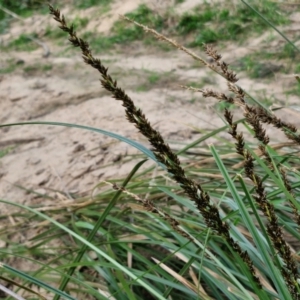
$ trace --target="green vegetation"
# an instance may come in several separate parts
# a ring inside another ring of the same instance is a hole
[[[298,59],[300,58],[300,54],[291,44],[287,43],[286,42],[281,52],[280,50],[277,55],[279,59],[288,59],[293,60]]]
[[[136,10],[132,12],[125,15],[129,18],[139,23],[143,24],[147,24],[147,26],[156,30],[160,32],[164,25],[162,16],[148,8],[146,5],[140,5]],[[112,31],[113,33],[113,40],[117,43],[126,43],[134,41],[143,39],[145,37],[145,33],[142,28],[136,26],[132,24],[127,25],[129,26],[124,26],[124,21],[119,21],[114,24]]]
[[[152,73],[147,77],[149,81],[150,84],[155,84],[160,80],[162,75],[158,73],[154,72],[150,72]],[[164,75],[167,76],[167,74]]]
[[[47,26],[47,28],[46,28],[44,36],[51,39],[59,39],[63,38],[64,35],[62,31],[56,28],[54,29],[51,28],[51,26]]]
[[[51,39],[60,39],[64,37],[64,34],[60,29],[56,28],[53,29],[51,26],[47,26],[44,36]],[[73,23],[74,27],[77,28],[81,28],[81,29],[86,27],[88,23],[88,18],[81,18],[77,16],[77,17],[74,18]]]
[[[145,38],[145,34],[143,30],[133,25],[124,26],[124,21],[116,21],[109,35],[97,35],[95,32],[87,31],[83,33],[83,38],[89,41],[90,44],[96,52],[101,52],[109,50],[120,44],[128,44],[131,42],[138,40],[143,40],[146,44],[150,39]],[[145,5],[140,5],[138,8],[130,13],[126,14],[126,16],[135,20],[138,22],[145,24],[159,31],[163,28],[164,23],[163,18]],[[46,28],[45,36],[55,40],[63,37],[64,33],[60,30],[56,28],[54,29],[50,26]],[[78,18],[78,17],[73,20],[73,25],[77,28],[83,29],[88,24],[88,18]],[[85,8],[99,4],[99,1],[77,1],[77,7],[81,8]],[[104,1],[101,5],[107,6],[110,3]],[[170,49],[164,45],[161,48]]]
[[[142,92],[147,91],[154,88],[165,87],[165,88],[169,86],[175,79],[173,72],[157,72],[148,70],[144,70],[142,75],[139,75],[139,78],[142,78],[142,84],[141,82],[140,84],[141,80],[138,81],[139,83],[136,89],[138,92]]]
[[[271,78],[275,74],[281,72],[289,73],[293,72],[298,73],[300,69],[295,64],[294,62],[299,60],[300,56],[300,52],[296,50],[294,46],[293,46],[288,43],[283,44],[282,46],[270,49],[265,41],[264,46],[269,48],[265,50],[257,50],[239,59],[233,63],[233,68],[237,71],[246,71],[250,78]]]
[[[239,40],[249,36],[250,32],[261,33],[270,27],[253,11],[249,9],[242,4],[239,4],[235,7],[226,8],[219,10],[214,4],[208,5],[203,8],[201,5],[201,9],[195,10],[198,13],[186,13],[180,20],[177,27],[178,32],[182,34],[193,34],[194,40],[191,44],[191,46],[201,46],[205,43],[213,43],[224,40]],[[282,12],[278,8],[276,3],[269,1],[261,1],[255,8],[268,20],[275,25],[280,25],[287,24],[288,20]]]
[[[142,29],[138,27],[131,24],[124,26],[124,21],[117,21],[114,25],[109,35],[107,36],[102,36],[97,33],[89,32],[85,32],[83,36],[84,39],[89,39],[90,41],[91,47],[93,47],[94,51],[99,52],[111,49],[117,44],[127,44],[134,41],[138,40],[142,40],[147,43],[146,35]],[[160,31],[163,26],[163,18],[155,12],[150,9],[145,5],[140,5],[137,9],[130,13],[126,14],[126,16],[140,23],[146,24],[150,27]]]
[[[85,18],[76,17],[73,21],[73,24],[75,28],[78,28],[82,29],[87,26],[88,22],[88,18],[85,17]]]
[[[2,7],[9,10],[14,13],[20,16],[25,18],[30,16],[35,12],[39,11],[41,13],[46,13],[48,12],[45,5],[45,2],[40,0],[13,0],[15,1],[7,0],[0,0],[0,5],[1,9]],[[7,14],[4,10],[0,9],[0,34],[5,32],[9,25],[9,23],[12,18],[11,14]]]
[[[111,0],[100,0],[102,1],[96,0],[75,0],[75,7],[83,9],[89,8],[89,7],[101,5],[102,6],[109,6],[109,5],[111,2]]]
[[[19,37],[11,41],[8,45],[9,46],[4,47],[5,50],[24,51],[31,51],[36,50],[39,46],[27,35],[21,34]]]
[[[299,96],[300,94],[300,84],[299,82],[295,82],[295,83],[292,88],[289,88],[291,89],[287,91],[287,95],[294,95]]]
[[[12,59],[10,59],[5,62],[3,62],[3,64],[1,68],[0,69],[0,74],[5,74],[13,72],[16,68],[17,66],[16,62]]]
[[[39,0],[18,0],[14,1],[8,0],[0,0],[0,5],[5,8],[23,17],[27,17],[32,15],[33,11],[42,7],[44,7],[44,11],[45,9],[45,4],[43,1]],[[4,19],[7,15],[6,14],[3,10],[0,10],[0,20]]]
[[[214,4],[206,4],[203,9],[203,5],[197,11],[197,13],[185,13],[178,21],[178,25],[175,27],[164,21],[168,19],[168,13],[160,14],[152,10],[145,5],[140,5],[138,9],[125,15],[129,18],[154,29],[160,33],[163,29],[168,31],[174,35],[187,36],[193,36],[193,40],[189,46],[201,46],[205,43],[214,43],[218,41],[234,40],[237,41],[249,36],[250,33],[260,34],[269,27],[255,12],[240,4],[235,6],[227,5],[231,7],[227,9],[225,4],[223,9],[218,10]],[[89,33],[92,46],[97,51],[110,49],[116,44],[121,44],[128,43],[142,39],[145,44],[153,43],[153,39],[144,33],[142,28],[129,24],[124,25],[124,21],[117,21],[114,25],[111,32],[108,36],[99,37],[96,33]],[[280,9],[276,3],[269,1],[257,2],[258,4],[254,7],[269,21],[275,25],[281,25],[288,24],[287,14]],[[295,51],[291,45],[286,45],[287,49],[281,52],[283,55],[289,51]],[[171,48],[165,47],[166,51]],[[172,18],[178,18],[176,15]]]
[[[225,109],[232,110],[237,107],[233,104],[227,103],[222,101],[220,102],[219,102],[215,105],[217,110],[218,111],[223,112]]]
[[[124,116],[144,138],[141,143],[108,131],[81,125],[52,122],[31,122],[0,125],[0,127],[46,125],[71,127],[105,135],[128,144],[138,150],[140,154],[126,157],[134,165],[126,177],[95,183],[95,188],[85,198],[73,193],[71,201],[56,201],[48,195],[42,195],[39,203],[22,205],[5,199],[0,199],[9,209],[9,215],[1,215],[2,224],[0,238],[4,245],[0,252],[2,282],[9,283],[8,288],[27,299],[44,296],[42,291],[47,291],[47,299],[111,299],[124,300],[157,299],[161,300],[238,299],[267,299],[292,300],[300,298],[299,268],[300,174],[298,170],[300,137],[296,127],[277,117],[268,107],[275,99],[264,94],[254,97],[236,84],[238,76],[211,46],[205,45],[204,52],[208,55],[209,63],[188,50],[178,47],[208,70],[207,77],[214,71],[228,82],[224,90],[210,79],[206,81],[212,88],[202,88],[203,82],[194,82],[186,88],[201,87],[197,92],[204,97],[219,101],[218,108],[224,110],[224,126],[208,131],[194,127],[202,135],[192,142],[184,144],[174,151],[149,121],[146,116],[119,84],[102,60],[96,59],[87,43],[81,39],[70,25],[65,23],[59,11],[50,6],[50,11],[65,34],[69,34],[72,46],[80,51],[86,64],[100,72],[102,86],[112,95],[110,101],[118,101],[124,106]],[[210,28],[219,36],[220,32],[241,35],[246,28],[254,27],[259,32],[261,24],[257,15],[250,11],[238,16],[222,9],[216,20],[224,25],[222,29]],[[118,22],[113,28],[111,36],[102,38],[109,45],[134,41],[144,36],[141,27],[122,28]],[[269,63],[259,61],[261,57],[249,55],[240,60],[238,68],[251,72],[253,78],[267,77],[275,72],[268,69]],[[149,22],[157,29],[163,28],[163,19],[150,13],[147,7],[143,6],[130,15],[139,22]],[[201,23],[207,26],[213,19],[210,10],[203,10],[200,21],[179,23],[182,33],[189,34],[201,30],[195,24]],[[165,79],[170,80],[171,74],[145,71],[145,81],[152,85],[166,84]],[[268,124],[280,132],[292,144],[277,143],[277,135],[267,135],[265,128]],[[242,112],[242,119],[236,119],[231,111],[234,107]],[[94,33],[86,33],[84,39],[92,38],[95,47]],[[45,206],[44,198],[54,201],[49,207]],[[122,162],[116,162],[109,167],[119,168]],[[264,10],[264,17],[274,17]],[[11,266],[16,259],[18,263],[16,268]],[[103,103],[99,109],[107,109]],[[212,145],[211,138],[217,141]]]
[[[42,65],[38,64],[34,64],[26,66],[23,69],[25,73],[29,73],[31,74],[35,73],[46,72],[52,70],[53,66],[50,64],[46,64]]]
[[[102,36],[96,33],[97,32],[91,32],[87,31],[82,34],[84,39],[88,39],[92,42],[90,44],[93,48],[96,53],[101,53],[99,52],[105,51],[111,49],[115,46],[115,41],[111,38],[107,36]]]
[[[283,66],[281,64],[277,63],[278,64],[272,63],[267,61],[263,62],[257,60],[257,54],[251,54],[239,59],[238,63],[236,64],[234,69],[238,71],[246,71],[250,78],[268,78],[273,77],[275,73],[283,70]]]
[[[0,149],[0,158],[1,158],[8,154],[14,147],[8,147]]]

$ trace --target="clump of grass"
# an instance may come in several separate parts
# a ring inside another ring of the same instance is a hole
[[[10,151],[14,148],[12,147],[8,147],[0,149],[0,158],[1,158],[8,154],[9,152],[10,154]]]
[[[91,32],[87,32],[83,34],[83,39],[91,39],[91,47],[93,47],[94,51],[99,52],[111,49],[117,45],[127,44],[134,41],[143,40],[146,44],[148,40],[145,40],[145,34],[143,30],[135,26],[131,26],[124,28],[122,21],[116,21],[113,26],[110,33],[107,35],[102,36],[96,33]],[[125,15],[136,20],[140,22],[150,24],[148,25],[158,30],[162,29],[164,25],[163,17],[158,14],[146,6],[147,5],[142,4],[135,10]]]
[[[31,40],[27,35],[21,34],[19,37],[11,41],[4,49],[8,50],[23,51],[33,51],[37,49],[38,47],[38,45]]]
[[[294,46],[289,43],[285,43],[283,47],[282,51],[279,52],[278,57],[281,59],[287,59],[294,60],[298,57],[300,56],[299,53],[300,55],[299,51],[296,50]]]
[[[172,71],[170,72],[159,72],[147,70],[144,70],[143,73],[144,80],[140,83],[139,83],[137,87],[137,91],[143,92],[144,91],[150,90],[151,88],[166,87],[172,83],[174,79],[174,75]]]
[[[130,13],[126,14],[127,17],[133,19],[138,22],[149,25],[149,27],[153,28],[159,31],[163,28],[164,24],[163,18],[157,13],[153,11],[149,8],[146,5],[142,4],[134,11]],[[113,32],[112,39],[117,43],[128,43],[137,40],[143,39],[145,37],[145,33],[142,29],[138,27],[133,25],[126,27],[124,27],[122,21],[120,21],[115,23],[112,29],[112,34]]]
[[[248,36],[248,31],[259,33],[268,28],[268,26],[254,11],[249,9],[242,4],[239,4],[235,7],[225,8],[217,11],[213,4],[207,4],[203,10],[203,6],[197,13],[187,13],[182,16],[177,26],[178,31],[182,34],[192,34],[195,36],[191,46],[201,46],[205,43],[213,43],[217,41],[228,40],[238,40],[244,37],[243,35]],[[275,25],[282,25],[288,23],[288,19],[281,13],[279,13],[277,4],[270,1],[265,1],[261,2],[256,1],[256,8],[263,14],[265,18]],[[214,27],[210,26],[212,21],[214,21]]]
[[[34,9],[41,8],[41,6],[44,6],[42,2],[39,0],[26,0],[14,1],[4,0],[0,0],[0,5],[5,8],[15,13],[23,16],[27,16],[31,15],[34,10]],[[0,10],[0,19],[2,19],[6,17],[7,16],[4,10]]]
[[[38,10],[41,13],[47,13],[47,11],[43,1],[37,0],[22,0],[16,1],[4,0],[0,0],[0,7],[3,9],[0,9],[0,33],[4,33],[7,29],[9,26],[10,20],[13,17],[4,10],[8,10],[22,17],[27,17],[31,16],[34,12]]]
[[[116,81],[112,79],[107,70],[99,59],[94,58],[88,44],[84,41],[78,38],[73,28],[68,26],[64,18],[59,11],[50,7],[50,11],[54,15],[54,19],[60,23],[60,28],[68,33],[70,42],[76,47],[80,47],[85,62],[100,72],[102,76],[101,82],[104,88],[111,92],[115,99],[122,101],[128,121],[134,123],[141,133],[148,139],[152,146],[154,155],[159,162],[164,165],[173,178],[181,187],[186,194],[195,204],[205,221],[206,225],[219,235],[225,239],[232,249],[246,265],[256,291],[263,287],[255,272],[253,262],[247,252],[243,251],[239,244],[235,242],[230,233],[228,224],[222,221],[218,208],[212,204],[208,194],[201,185],[188,177],[183,169],[177,156],[165,142],[159,132],[155,130],[147,120],[141,110],[136,108],[132,100],[123,90],[119,88]],[[283,238],[283,234],[276,217],[274,207],[267,201],[265,188],[262,180],[255,172],[253,163],[255,159],[251,152],[245,148],[245,142],[241,133],[237,133],[237,125],[233,123],[232,115],[226,108],[225,117],[231,129],[230,133],[237,141],[236,148],[238,153],[244,157],[246,176],[252,180],[257,194],[254,198],[269,222],[267,226],[267,234],[271,238],[273,246],[285,262],[286,267],[281,268],[283,277],[291,294],[296,297],[298,293],[297,280],[299,276],[297,270],[296,263],[291,254],[291,250]],[[226,102],[239,105],[243,109],[246,120],[253,128],[256,137],[262,144],[258,147],[266,158],[269,167],[273,170],[277,169],[273,164],[271,156],[266,149],[269,139],[262,127],[260,122],[270,123],[284,131],[288,138],[298,142],[295,127],[283,122],[261,107],[255,108],[246,104],[244,91],[235,85],[237,78],[236,74],[228,69],[228,65],[221,60],[221,56],[212,48],[206,46],[206,52],[215,62],[209,66],[224,76],[228,81],[229,91],[235,93],[235,98],[209,90],[200,90],[205,97],[213,97]],[[190,238],[190,236],[179,228],[180,223],[174,219],[166,217],[169,223],[184,237]],[[284,169],[280,168],[281,175],[284,180],[286,189],[291,193],[291,188]],[[146,201],[144,205],[150,211],[159,212],[151,203]],[[300,220],[295,204],[291,202],[296,217]],[[135,21],[139,28],[144,29],[146,28]],[[155,30],[150,30],[156,35]],[[181,45],[176,47],[182,49]]]
[[[300,92],[300,85],[299,83],[295,83],[293,87],[287,91],[287,95],[294,95],[299,96]]]
[[[284,69],[282,64],[276,62],[276,63],[268,61],[257,61],[257,56],[261,54],[254,53],[256,54],[253,54],[247,55],[240,59],[239,60],[235,65],[235,69],[238,71],[246,71],[247,73],[250,78],[271,78],[277,73],[283,70]]]
[[[136,107],[132,98],[121,88],[100,59],[95,58],[88,43],[77,35],[73,26],[69,26],[60,11],[50,6],[50,11],[62,30],[68,34],[71,45],[80,48],[84,62],[100,73],[102,86],[124,106],[126,117],[150,142],[152,151],[137,143],[120,136],[93,128],[88,129],[106,134],[124,141],[138,149],[168,173],[170,180],[161,173],[153,177],[152,168],[138,172],[146,160],[140,160],[124,180],[103,183],[111,187],[92,197],[69,202],[58,208],[50,207],[47,215],[29,206],[14,204],[29,212],[23,215],[19,212],[13,215],[24,227],[18,226],[19,231],[28,229],[22,219],[38,220],[42,218],[48,221],[40,224],[44,231],[33,239],[33,245],[29,247],[10,242],[10,252],[3,252],[2,257],[7,263],[10,253],[17,253],[21,258],[32,253],[48,260],[41,262],[33,273],[15,270],[6,263],[1,266],[4,278],[31,293],[35,293],[25,282],[33,283],[55,294],[54,300],[61,298],[73,299],[74,292],[80,300],[89,297],[99,299],[138,299],[142,298],[177,299],[300,299],[298,264],[293,247],[287,241],[287,233],[299,242],[299,173],[295,167],[299,159],[291,146],[300,145],[300,137],[296,127],[280,119],[236,84],[238,77],[213,47],[205,45],[204,50],[212,62],[209,62],[175,41],[127,17],[123,17],[142,30],[184,52],[224,78],[227,82],[228,89],[226,93],[210,89],[187,86],[183,87],[231,106],[234,105],[241,109],[244,117],[240,120],[235,120],[232,112],[225,108],[224,115],[227,125],[209,133],[175,153],[159,132],[153,128],[141,109]],[[199,143],[227,129],[233,140],[217,150],[212,144],[209,149],[197,148]],[[263,124],[268,124],[282,131],[290,142],[270,145],[271,137],[266,134]],[[52,251],[47,252],[42,246],[48,241],[63,236],[62,256]],[[192,172],[180,160],[179,155],[201,149],[189,162]],[[50,122],[32,122],[27,124],[61,125],[87,129],[83,126]],[[1,232],[6,242],[16,229],[8,227]],[[255,143],[249,141],[240,129],[242,125],[253,135]],[[50,286],[46,281],[51,273],[60,288]],[[250,104],[249,97],[256,105]],[[2,126],[10,126],[19,124],[7,124]],[[20,277],[24,282],[18,284]],[[11,204],[8,200],[1,203]],[[67,208],[68,213],[61,214]],[[93,252],[86,252],[89,247]],[[70,239],[70,235],[77,240]]]

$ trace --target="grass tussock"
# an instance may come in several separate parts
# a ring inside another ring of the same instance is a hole
[[[7,242],[21,223],[25,230],[32,226],[24,220],[29,218],[40,231],[28,244],[20,245],[15,241],[10,242],[10,252],[2,251],[2,279],[8,282],[12,293],[21,289],[28,293],[42,295],[34,290],[37,285],[45,295],[55,294],[54,299],[187,299],[300,299],[299,274],[299,228],[300,224],[299,203],[299,177],[297,148],[300,144],[300,136],[295,126],[282,120],[238,85],[238,76],[211,45],[204,45],[204,51],[210,60],[204,59],[179,43],[158,32],[156,27],[161,28],[162,21],[149,13],[147,20],[155,29],[144,25],[137,15],[122,17],[132,25],[126,32],[130,36],[149,33],[157,39],[185,53],[195,60],[221,76],[227,81],[227,92],[186,85],[184,89],[202,94],[204,98],[212,98],[226,105],[224,111],[225,126],[207,134],[176,152],[172,150],[159,131],[155,130],[142,110],[135,105],[134,101],[118,84],[101,60],[95,57],[88,42],[77,35],[73,25],[69,25],[59,10],[49,5],[50,13],[59,24],[59,28],[68,35],[72,46],[80,49],[84,62],[100,73],[102,86],[124,107],[126,119],[150,142],[151,150],[135,142],[120,136],[113,136],[139,149],[149,160],[153,160],[164,172],[155,173],[153,167],[140,171],[146,160],[142,159],[125,179],[99,183],[100,193],[90,198],[81,198],[76,201],[66,201],[59,207],[35,207],[18,205],[25,213],[12,214],[19,221],[13,226],[1,230]],[[209,22],[212,17],[209,10],[197,15],[186,15],[178,26],[187,33],[197,24]],[[200,143],[224,130],[228,131],[233,140],[217,147],[210,145],[208,149],[197,148]],[[31,259],[35,269],[30,272],[11,268],[11,254],[21,261]],[[283,132],[288,142],[271,144],[272,136],[267,135],[264,125],[269,125]],[[245,9],[233,27],[240,33],[239,23],[244,24],[248,19],[259,18],[254,9],[249,12]],[[244,119],[234,120],[234,114],[228,107],[236,107],[242,111]],[[47,124],[85,128],[79,125],[48,122],[32,122],[26,124]],[[230,11],[221,11],[217,18],[229,17]],[[198,159],[192,151],[201,149]],[[189,156],[188,160],[181,161],[180,155]],[[20,124],[5,124],[0,127],[19,125]],[[60,214],[67,207],[68,213]],[[244,128],[248,130],[247,134],[242,133]],[[9,205],[10,201],[0,200]]]
[[[190,45],[193,46],[202,46],[203,43],[212,43],[223,40],[225,41],[230,39],[237,40],[243,39],[250,31],[254,33],[261,33],[269,27],[260,16],[255,11],[248,8],[241,3],[235,4],[230,3],[227,7],[225,4],[224,9],[216,10],[214,4],[208,4],[198,12],[188,13],[184,14],[177,25],[178,31],[184,34],[189,34],[193,33],[194,39]],[[278,4],[270,1],[263,1],[259,2],[254,2],[253,9],[257,10],[269,21],[276,26],[287,24],[289,22],[287,16],[279,11]],[[215,26],[209,26],[213,20],[214,22]]]

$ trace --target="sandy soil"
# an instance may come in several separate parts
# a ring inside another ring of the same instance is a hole
[[[12,149],[0,161],[0,197],[9,200],[29,204],[40,202],[40,194],[47,194],[60,201],[59,193],[63,193],[70,198],[76,193],[82,194],[87,193],[101,181],[126,175],[137,161],[137,158],[127,162],[129,156],[138,153],[136,149],[104,135],[80,129],[43,125],[7,127],[1,130],[0,145],[2,149]],[[51,54],[47,57],[43,57],[43,47],[31,52],[3,52],[0,65],[5,66],[9,60],[16,64],[15,71],[0,76],[0,124],[29,121],[50,121],[72,123],[90,126],[113,132],[147,145],[147,141],[138,133],[134,126],[126,121],[123,108],[120,103],[111,98],[99,83],[99,73],[84,65],[79,53],[73,50],[65,51],[68,42],[60,46],[47,41]],[[221,78],[213,74],[179,51],[165,52],[135,43],[133,46],[126,46],[122,51],[96,54],[101,58],[122,87],[126,90],[138,106],[142,108],[151,122],[177,150],[179,141],[186,143],[194,140],[201,135],[196,129],[206,130],[223,126],[223,122],[213,108],[215,99],[203,99],[201,95],[182,90],[179,86],[191,82],[207,82],[207,86],[226,92],[226,82]],[[288,106],[297,104],[297,97],[291,96],[287,97],[284,92],[294,80],[292,74],[288,75],[278,73],[273,80],[249,80],[245,74],[240,74],[239,85],[255,95],[255,91],[264,90],[270,95],[283,100],[280,104]],[[101,18],[94,15],[87,27],[97,28],[100,34],[107,33],[119,14],[124,14],[136,8],[141,3],[147,3],[155,9],[160,10],[172,5],[173,1],[142,1],[134,0],[118,1],[113,4],[112,9]],[[4,45],[24,32],[41,34],[49,24],[57,26],[50,16],[45,15],[41,16],[36,15],[25,20],[13,22],[9,33],[1,37],[1,41]],[[229,45],[222,50],[225,60],[230,63],[234,63],[241,57],[265,43],[266,36],[251,39],[241,46]],[[279,112],[283,118],[300,125],[299,115],[296,110],[286,109]],[[189,0],[177,6],[176,10],[180,12],[190,10],[202,1]],[[69,14],[68,19],[75,15],[84,16],[91,15],[93,8],[79,12],[66,7],[63,12]],[[152,85],[148,83],[147,76],[152,73],[159,74],[160,80]],[[300,18],[293,18],[292,28],[298,27]],[[41,66],[25,72],[24,67],[33,65]],[[38,195],[29,193],[20,187],[35,191]],[[281,142],[282,136],[276,133],[276,139]],[[42,66],[53,66],[48,71]],[[50,204],[50,201],[43,201],[43,205]],[[270,129],[272,136],[274,131]]]

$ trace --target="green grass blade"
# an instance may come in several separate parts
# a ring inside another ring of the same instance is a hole
[[[8,295],[9,295],[15,299],[20,300],[25,300],[24,298],[18,295],[11,290],[1,284],[0,285],[0,290]]]
[[[124,292],[125,292],[126,298],[127,296],[129,300],[136,300],[136,298],[133,292],[132,293],[130,282],[127,280],[126,279],[123,273],[119,270],[115,270],[115,275],[117,279],[118,279],[120,283],[120,287],[122,287]],[[108,252],[110,256],[114,258],[115,256],[114,252],[112,251],[111,247],[108,247]]]
[[[108,215],[111,210],[115,205],[122,192],[121,190],[118,190],[104,211],[101,215],[94,227],[90,232],[86,240],[89,242],[93,240],[99,229]],[[143,160],[136,165],[124,181],[122,187],[125,187],[137,171],[147,160]],[[68,276],[64,277],[60,285],[59,289],[63,291],[66,287],[70,279],[70,276],[72,276],[76,268],[77,267],[73,267],[68,270],[67,275]],[[79,251],[76,257],[73,262],[78,263],[82,258],[88,248],[88,244],[83,244],[82,248]],[[60,296],[56,296],[53,300],[58,300]]]
[[[0,198],[0,203],[4,203],[8,205],[12,205],[25,210],[29,211],[50,222],[57,227],[69,234],[82,243],[87,245],[90,249],[94,251],[112,264],[114,267],[119,269],[128,275],[132,279],[142,286],[152,294],[160,300],[166,300],[159,292],[150,286],[142,279],[137,276],[132,272],[128,269],[113,259],[103,251],[82,237],[59,222],[48,216],[30,207],[17,203],[1,199]]]
[[[28,292],[38,296],[42,299],[44,300],[48,300],[45,297],[41,296],[39,292],[32,290],[32,289],[25,286],[26,282],[21,284],[6,277],[4,277],[0,275],[0,279],[5,282],[8,283],[12,286],[18,286],[16,287],[20,288],[15,291],[16,293],[21,289],[28,291]]]
[[[300,49],[290,40],[287,37],[287,36],[283,34],[280,30],[278,30],[276,26],[275,26],[270,22],[261,14],[252,6],[245,1],[243,0],[241,0],[246,6],[257,14],[265,23],[271,27],[283,38],[291,45],[293,46],[295,50],[297,50],[300,54]]]
[[[59,275],[63,275],[63,271],[58,270],[61,268],[57,267],[57,263],[59,259],[60,258],[65,256],[65,254],[58,255],[53,259],[51,261],[47,261],[47,263],[43,263],[27,256],[20,255],[16,253],[11,253],[10,256],[12,256],[26,260],[37,264],[41,266],[37,271],[32,272],[31,276],[35,278],[41,278],[41,273],[45,269],[47,273],[48,272],[58,273]],[[106,300],[106,298],[104,299],[103,296],[99,294],[96,290],[84,282],[83,282],[79,279],[75,278],[72,278],[73,283],[75,283],[84,287],[87,289],[89,294],[95,297],[95,299],[103,300]],[[30,291],[32,291],[25,286],[29,282],[25,281],[24,281],[21,286],[16,283],[12,282],[12,284],[14,284],[20,288],[16,290],[17,291],[22,288],[23,289]],[[0,254],[4,254],[8,255],[7,251],[3,251],[3,249],[0,249]],[[55,263],[55,267],[51,267],[51,263]],[[7,278],[4,279],[8,282],[9,282]],[[64,266],[61,266],[62,269],[64,269]],[[0,279],[3,279],[1,275]]]
[[[275,284],[278,291],[282,299],[291,299],[291,295],[289,293],[287,288],[282,280],[282,276],[281,276],[271,260],[269,254],[266,250],[265,245],[262,241],[252,220],[243,202],[243,200],[240,196],[233,182],[228,173],[226,168],[216,150],[213,145],[210,148],[215,159],[218,167],[225,180],[228,187],[234,199],[239,206],[239,210],[242,216],[244,222],[252,236],[258,249],[264,260],[269,269],[269,275],[273,279],[273,283]],[[260,299],[265,299],[267,296],[265,292],[261,290],[257,289],[255,282],[254,284],[251,284]],[[244,190],[247,191],[247,189],[244,185]],[[249,278],[250,283],[253,278]],[[250,196],[250,194],[247,195]]]
[[[254,157],[256,162],[261,166],[266,174],[273,180],[275,184],[282,192],[289,201],[293,203],[298,210],[300,210],[300,205],[288,191],[284,185],[281,176],[276,176],[265,163],[252,149],[248,148],[248,149],[253,157]],[[276,164],[273,163],[274,167],[276,167]],[[267,147],[267,151],[269,148],[270,147]],[[272,155],[271,158],[272,160]]]
[[[276,267],[271,259],[270,255],[267,251],[266,246],[262,241],[260,237],[257,232],[253,232],[248,228],[251,233],[255,243],[259,250],[264,262],[269,269],[269,275],[272,279],[274,284],[277,288],[278,291],[282,291],[282,295],[281,299],[292,299],[290,294],[287,288],[282,279],[282,275]],[[261,229],[264,229],[264,225],[263,224],[256,208],[253,200],[241,176],[238,176],[239,180],[248,200],[249,200],[253,211],[259,221]],[[273,257],[277,262],[277,266],[281,267],[279,261],[277,261],[277,257],[266,231],[264,230],[264,236],[269,244],[269,248],[272,252]],[[243,201],[240,201],[240,206],[243,207],[248,215],[248,211],[247,211]]]
[[[219,133],[227,129],[228,129],[228,125],[226,125],[224,126],[219,128],[213,131],[212,131],[205,135],[193,142],[184,147],[180,150],[175,153],[178,155],[179,155],[185,152],[189,149],[194,147],[200,143],[211,137],[215,136]],[[234,124],[238,124],[243,122],[245,120],[244,118],[239,120],[235,122],[234,123]]]
[[[87,130],[92,131],[106,135],[124,142],[132,146],[160,165],[161,166],[165,168],[164,166],[157,161],[152,151],[140,144],[132,140],[119,135],[112,132],[107,131],[92,127],[81,125],[69,123],[57,122],[51,122],[38,121],[34,122],[24,122],[5,124],[0,124],[0,128],[3,127],[17,126],[30,125],[50,125],[68,127],[83,129]]]
[[[235,285],[243,294],[245,298],[243,299],[253,300],[252,296],[249,293],[244,287],[237,279],[232,273],[230,269],[226,266],[209,250],[205,248],[207,246],[205,245],[204,245],[194,238],[194,242],[201,250],[205,251],[207,257],[209,257],[215,264],[220,270],[222,270]],[[193,237],[191,234],[190,236],[193,238]]]
[[[1,267],[9,273],[20,278],[22,278],[27,281],[28,281],[37,286],[39,286],[49,291],[66,299],[73,300],[77,300],[66,293],[58,289],[54,288],[40,280],[25,273],[21,271],[9,266],[5,264],[2,264]]]

